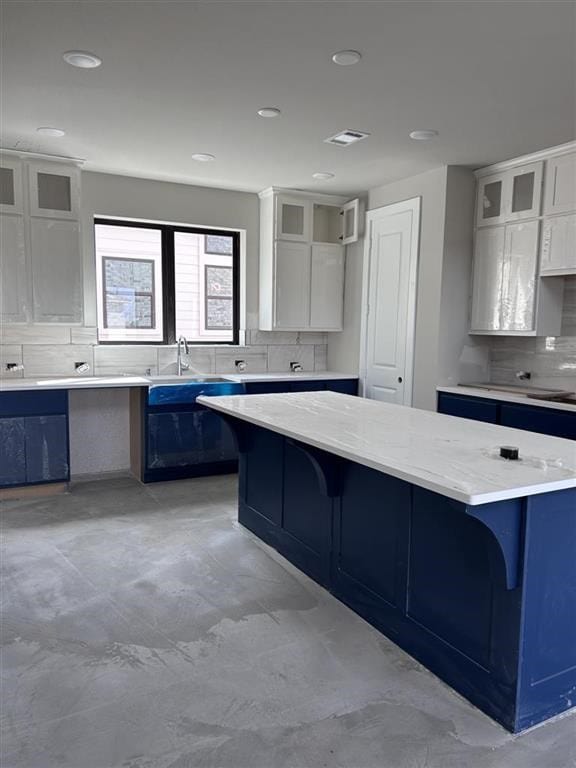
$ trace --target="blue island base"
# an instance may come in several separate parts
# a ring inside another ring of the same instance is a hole
[[[576,491],[568,490],[475,506],[469,506],[234,418],[230,419],[240,451],[239,521],[492,718],[516,733],[568,710],[576,704]]]

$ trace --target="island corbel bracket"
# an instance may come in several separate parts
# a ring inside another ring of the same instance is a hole
[[[512,499],[480,505],[466,505],[466,513],[480,522],[487,528],[496,544],[502,559],[504,568],[506,589],[511,590],[520,585],[521,557],[524,534],[524,504],[522,499]]]
[[[228,425],[233,436],[239,453],[246,453],[250,450],[251,444],[251,430],[249,424],[239,419],[227,415],[219,411],[215,411],[222,420]]]
[[[321,450],[309,445],[290,438],[286,438],[286,443],[301,451],[306,455],[313,467],[318,480],[321,493],[325,496],[331,498],[337,497],[340,493],[340,479],[342,475],[342,463],[339,457]]]

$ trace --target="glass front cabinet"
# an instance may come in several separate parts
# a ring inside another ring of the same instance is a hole
[[[543,162],[536,162],[498,173],[485,176],[479,179],[477,200],[476,223],[477,227],[503,224],[505,222],[538,217],[540,213],[543,167]]]

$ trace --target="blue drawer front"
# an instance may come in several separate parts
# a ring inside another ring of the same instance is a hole
[[[310,391],[319,391],[328,390],[351,395],[357,395],[358,385],[358,379],[335,380],[313,379],[303,380],[302,379],[295,381],[271,382],[247,382],[245,386],[247,394],[257,394]]]
[[[350,395],[357,396],[358,392],[358,379],[351,379],[349,380],[331,380],[326,382],[326,389],[332,391]]]
[[[576,440],[576,413],[540,407],[518,405],[502,403],[500,421],[502,425],[569,439]]]
[[[37,416],[55,414],[66,414],[68,410],[68,390],[40,390],[38,391],[26,391],[0,392],[0,417],[9,416]]]
[[[289,391],[290,383],[288,382],[247,382],[245,385],[246,394],[259,394],[280,393]]]
[[[438,396],[438,411],[441,413],[469,419],[482,421],[495,424],[499,423],[499,405],[498,401],[492,400],[485,400],[478,398],[450,394],[440,392]]]
[[[196,382],[183,384],[154,386],[149,389],[148,398],[148,406],[194,405],[197,398],[202,395],[209,396],[223,396],[244,394],[244,384],[233,382],[200,383]]]

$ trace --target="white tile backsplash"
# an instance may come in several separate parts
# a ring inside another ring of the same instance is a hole
[[[314,350],[314,371],[325,371],[327,368],[327,345],[315,345]]]
[[[309,345],[281,345],[268,346],[268,367],[270,372],[286,372],[290,371],[290,363],[295,362],[299,363],[304,371],[314,371],[315,346]]]
[[[22,378],[24,374],[22,370],[10,371],[6,371],[6,365],[11,364],[22,365],[22,345],[0,345],[0,379]]]
[[[327,334],[319,332],[292,332],[249,330],[251,345],[290,345],[299,344],[303,345],[312,344],[327,344]]]
[[[94,375],[94,347],[87,345],[32,345],[24,344],[23,350],[24,377],[70,376],[75,375],[81,376]],[[75,364],[87,362],[91,369],[83,374],[76,374]]]
[[[215,373],[232,373],[237,371],[234,361],[243,360],[246,364],[245,373],[260,373],[268,371],[268,347],[248,346],[231,349],[226,347],[216,348],[215,353]]]
[[[71,344],[87,344],[96,345],[98,341],[97,334],[97,329],[94,327],[71,327]]]
[[[182,360],[189,365],[188,373],[206,373],[211,374],[215,372],[215,350],[211,347],[189,347],[189,355],[183,354]],[[166,347],[158,348],[158,374],[171,374],[177,372],[177,346]]]
[[[45,345],[70,344],[71,336],[71,328],[68,326],[61,326],[57,325],[49,326],[45,326],[3,325],[1,329],[1,340],[3,344]]]
[[[153,375],[157,373],[158,358],[157,353],[157,347],[144,345],[138,346],[100,345],[94,348],[95,375],[107,375],[127,373],[144,375],[148,372]]]

